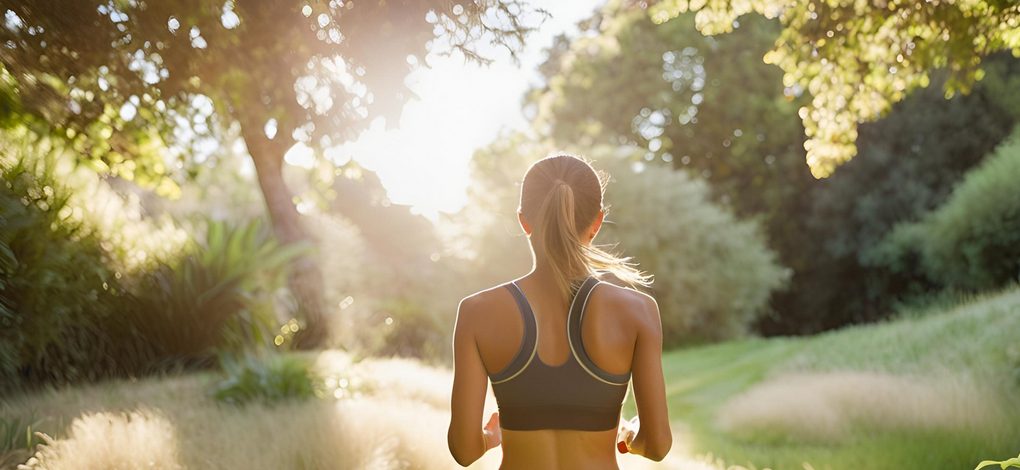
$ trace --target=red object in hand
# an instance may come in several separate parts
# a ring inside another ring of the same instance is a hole
[[[626,421],[622,421],[618,433],[617,438],[620,439],[617,443],[617,448],[620,453],[629,453],[629,441],[633,439],[636,435],[640,425],[638,416],[635,416],[632,420]]]

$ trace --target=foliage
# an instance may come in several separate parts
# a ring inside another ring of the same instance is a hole
[[[344,217],[325,214],[308,214],[307,225],[310,232],[318,242],[316,248],[318,263],[322,270],[325,284],[331,287],[324,294],[330,312],[342,322],[347,322],[350,312],[346,310],[351,304],[362,305],[362,286],[371,267],[366,261],[366,240],[357,226]],[[338,328],[337,334],[345,334],[350,329],[360,325],[352,324]],[[350,331],[351,335],[357,331]]]
[[[802,145],[803,131],[796,117],[800,91],[795,87],[783,87],[780,71],[761,62],[760,57],[779,33],[779,24],[759,17],[744,18],[732,34],[718,37],[701,35],[695,28],[693,14],[682,15],[657,25],[644,12],[610,5],[585,22],[587,28],[574,38],[564,39],[548,52],[543,66],[545,85],[531,90],[527,102],[535,111],[535,128],[558,142],[574,142],[581,146],[603,143],[636,145],[647,150],[645,160],[661,160],[710,180],[717,200],[732,204],[740,214],[766,214],[770,217],[798,210],[803,204],[798,197],[813,181],[805,164]]]
[[[945,85],[947,98],[958,91],[967,92],[983,75],[980,65],[983,57],[1000,50],[1012,50],[1013,56],[1020,57],[1020,5],[1010,2],[982,0],[919,3],[911,0],[885,0],[881,2],[786,0],[721,1],[659,0],[652,3],[649,13],[656,22],[664,22],[684,12],[694,11],[697,28],[706,35],[731,32],[738,17],[753,12],[779,20],[783,29],[772,50],[763,55],[764,62],[776,65],[784,71],[783,83],[788,86],[798,84],[813,96],[811,103],[799,110],[806,134],[807,161],[816,177],[827,177],[840,164],[854,156],[858,122],[876,119],[913,90],[930,85],[932,69],[945,68],[950,73]]]
[[[527,240],[517,218],[521,182],[529,164],[547,155],[551,149],[549,145],[518,132],[505,132],[487,146],[476,150],[469,164],[471,177],[467,192],[468,204],[455,214],[443,214],[443,226],[452,229],[446,234],[447,244],[453,247],[449,255],[463,266],[463,281],[469,291],[477,291],[516,276],[530,269],[532,256]]]
[[[447,40],[445,52],[456,50],[473,59],[487,60],[475,50],[478,40],[489,40],[513,53],[533,28],[523,22],[532,9],[518,0],[490,0],[459,5],[442,2],[402,2],[398,5],[342,2],[150,2],[142,3],[93,0],[70,5],[60,1],[4,2],[7,26],[0,31],[0,40],[10,45],[0,55],[7,72],[4,78],[15,85],[22,109],[67,132],[84,156],[122,176],[145,175],[156,177],[169,173],[156,149],[175,151],[178,158],[203,157],[194,146],[207,137],[240,124],[244,136],[263,135],[263,127],[270,123],[269,140],[289,142],[302,141],[320,150],[353,137],[377,115],[394,122],[402,103],[412,95],[402,78],[424,60],[429,42],[439,37]]]
[[[803,130],[796,116],[797,107],[807,102],[799,86],[784,86],[781,71],[762,62],[760,58],[779,34],[778,22],[755,16],[741,18],[731,35],[704,36],[695,29],[694,13],[686,13],[656,25],[644,11],[623,8],[615,1],[582,24],[582,33],[572,38],[561,38],[548,52],[542,69],[547,85],[531,90],[527,100],[535,114],[535,129],[558,142],[575,142],[580,146],[625,143],[642,147],[645,161],[661,161],[705,179],[712,186],[710,197],[717,203],[729,206],[741,217],[757,217],[782,265],[792,268],[797,276],[817,268],[816,257],[806,249],[822,241],[811,236],[807,226],[816,182],[804,161]],[[775,296],[774,313],[763,319],[768,332],[788,333],[800,327],[801,316],[817,316],[818,309],[800,316],[791,300],[809,292],[792,288]],[[784,318],[798,318],[788,324]]]
[[[267,403],[295,399],[307,399],[323,394],[323,379],[315,372],[307,361],[298,356],[286,354],[268,354],[260,356],[248,354],[240,358],[221,356],[221,365],[227,375],[225,379],[217,384],[212,395],[219,401],[238,405],[256,401]]]
[[[282,173],[285,152],[299,142],[321,157],[326,149],[353,139],[377,117],[394,126],[404,102],[413,95],[403,78],[427,59],[429,45],[444,39],[446,48],[433,47],[432,53],[457,51],[465,57],[484,62],[476,43],[483,41],[515,54],[531,30],[535,12],[524,0],[483,0],[462,5],[444,1],[356,2],[308,2],[304,1],[244,2],[215,0],[140,2],[81,1],[70,5],[63,1],[47,0],[35,2],[3,2],[5,27],[0,29],[1,83],[17,91],[6,114],[29,114],[54,128],[53,132],[71,140],[79,158],[116,175],[167,184],[174,166],[194,172],[220,142],[241,140],[252,158],[276,237],[285,245],[309,240]],[[297,343],[303,347],[321,346],[329,327],[322,296],[322,277],[314,258],[296,257],[288,284],[306,324]],[[176,157],[176,165],[166,165],[167,156]]]
[[[942,285],[957,289],[980,290],[994,288],[1020,279],[1020,186],[1016,185],[1020,173],[1020,130],[1016,130],[1010,140],[1004,143],[978,167],[968,173],[955,188],[946,202],[916,222],[899,225],[888,238],[887,248],[898,250],[900,257],[915,255],[920,258],[920,264],[927,276]]]
[[[0,372],[4,385],[59,383],[152,372],[183,361],[207,361],[213,349],[235,350],[253,344],[270,344],[265,332],[276,323],[271,304],[286,263],[308,249],[299,245],[280,246],[258,219],[239,228],[221,222],[209,221],[205,240],[189,240],[183,230],[170,221],[144,218],[138,196],[129,190],[121,196],[91,170],[71,164],[65,153],[71,151],[61,140],[39,136],[23,127],[3,131],[1,163],[4,183],[0,190],[0,215],[3,221],[0,237],[0,320],[5,327],[0,332]]]
[[[297,256],[308,250],[307,246],[295,245],[282,246],[274,239],[260,218],[239,226],[217,221],[209,221],[204,239],[185,248],[177,259],[161,263],[130,286],[132,294],[128,307],[120,320],[135,334],[142,338],[156,361],[191,360],[207,361],[217,349],[238,350],[249,345],[268,345],[273,337],[270,333],[276,322],[272,304],[275,291],[282,285],[288,263]]]
[[[121,294],[114,270],[108,267],[110,255],[103,247],[103,237],[76,215],[70,191],[46,162],[55,154],[31,148],[32,143],[6,138],[2,144],[5,154],[0,157],[3,184],[0,188],[0,332],[0,377],[5,385],[14,385],[18,376],[47,381],[67,381],[90,377],[108,361],[109,344],[98,327],[97,320],[115,314]]]
[[[375,312],[365,323],[363,333],[370,337],[366,339],[365,352],[379,356],[389,356],[412,357],[427,360],[434,360],[450,357],[447,350],[448,338],[452,333],[451,329],[441,324],[437,316],[413,300],[396,294],[394,296],[378,303]]]
[[[610,208],[603,240],[619,245],[624,253],[635,258],[642,268],[656,276],[652,289],[661,311],[665,345],[670,346],[707,340],[719,340],[744,336],[758,317],[766,313],[770,294],[788,281],[791,272],[777,263],[775,253],[768,248],[755,221],[738,219],[730,210],[710,202],[708,183],[688,176],[685,172],[654,164],[634,166],[625,159],[602,158],[595,161],[596,167],[607,169],[614,179],[607,190],[606,201]]]
[[[945,100],[936,87],[919,90],[897,105],[885,118],[860,126],[859,155],[836,170],[831,177],[817,182],[808,194],[798,197],[809,200],[805,211],[783,214],[784,218],[803,219],[803,233],[791,240],[783,240],[781,233],[770,233],[795,272],[791,288],[775,297],[771,303],[779,315],[767,317],[759,326],[760,331],[771,333],[808,333],[858,322],[873,321],[893,314],[898,303],[929,294],[936,287],[926,279],[915,263],[880,247],[882,241],[898,223],[917,219],[946,200],[954,184],[1010,133],[1017,116],[1005,106],[1001,88],[986,86],[1018,76],[1020,61],[1004,54],[986,59],[990,74],[969,94]]]
[[[457,263],[447,253],[437,235],[437,227],[421,216],[412,213],[409,206],[394,204],[387,199],[385,189],[375,174],[354,165],[344,171],[344,177],[335,179],[331,184],[336,196],[330,205],[328,213],[309,217],[309,230],[320,240],[318,260],[327,283],[332,289],[326,295],[330,309],[336,319],[330,345],[361,354],[411,356],[430,361],[449,359],[451,352],[450,343],[445,338],[451,333],[453,306],[464,294]]]
[[[33,430],[38,426],[40,421],[32,417],[24,418],[17,416],[0,418],[0,464],[3,464],[2,456],[12,451],[23,450],[29,451],[40,441],[38,437],[34,435]]]
[[[979,463],[975,468],[975,470],[979,470],[983,468],[988,466],[999,465],[1002,470],[1015,467],[1020,469],[1020,453],[1018,456],[1013,458],[1008,459],[1004,461],[996,461],[986,460]]]
[[[755,329],[768,334],[806,333],[888,316],[896,305],[933,288],[911,266],[892,270],[875,247],[896,223],[913,219],[944,201],[954,183],[1006,135],[1020,116],[1015,95],[1019,61],[1002,52],[982,59],[986,75],[969,94],[946,100],[940,90],[951,75],[943,71],[931,71],[932,87],[914,92],[882,119],[860,126],[859,155],[826,180],[814,181],[804,163],[803,130],[795,117],[798,106],[811,104],[798,83],[782,83],[782,72],[759,59],[783,28],[779,22],[754,15],[739,18],[728,35],[703,36],[695,29],[695,12],[682,13],[656,25],[644,12],[612,3],[581,25],[580,35],[556,40],[540,70],[548,83],[532,90],[526,101],[535,115],[535,131],[558,142],[576,142],[581,146],[624,142],[642,147],[645,159],[668,160],[676,167],[690,170],[711,182],[713,201],[731,205],[739,216],[760,218],[771,247],[779,253],[779,262],[795,271],[789,289],[776,292],[771,301],[772,312],[758,321]]]

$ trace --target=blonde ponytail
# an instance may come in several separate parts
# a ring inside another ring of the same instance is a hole
[[[541,243],[535,247],[542,251],[550,266],[557,284],[558,289],[564,297],[569,297],[572,287],[571,282],[588,274],[589,270],[582,254],[581,245],[574,220],[574,195],[571,186],[562,180],[557,180],[540,209],[541,231]]]
[[[539,239],[533,244],[537,253],[548,263],[559,290],[564,298],[569,299],[579,283],[589,276],[609,272],[633,288],[650,286],[652,277],[638,270],[629,257],[619,257],[596,245],[587,243],[580,231],[588,228],[594,221],[602,207],[602,196],[606,181],[598,175],[588,162],[570,155],[561,155],[547,158],[533,164],[526,175],[522,187],[521,210],[527,219],[537,222],[533,234]]]

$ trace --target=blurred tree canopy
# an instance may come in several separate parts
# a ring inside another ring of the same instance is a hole
[[[480,39],[514,53],[532,28],[523,21],[533,10],[522,0],[479,0],[462,4],[446,1],[355,2],[351,0],[247,2],[215,0],[146,1],[140,0],[32,1],[2,0],[3,25],[0,29],[1,82],[10,90],[3,99],[5,113],[31,116],[73,142],[84,161],[119,175],[158,185],[164,193],[174,192],[165,155],[176,155],[177,168],[192,167],[204,158],[199,150],[237,137],[243,140],[254,164],[277,238],[288,244],[308,239],[282,174],[284,153],[298,142],[318,152],[356,137],[374,118],[381,117],[393,126],[404,102],[412,95],[403,78],[424,60],[429,48],[440,53],[459,51],[469,60],[488,61],[477,47]],[[308,322],[307,343],[313,346],[322,338],[321,276],[309,257],[303,257],[292,272],[291,287]]]
[[[761,62],[760,57],[780,32],[777,22],[750,16],[730,36],[704,36],[694,28],[693,14],[682,15],[664,23],[655,25],[644,12],[611,5],[584,23],[585,31],[575,40],[561,39],[551,51],[541,69],[546,79],[545,86],[531,90],[526,99],[539,130],[560,142],[628,144],[646,148],[645,160],[661,160],[709,180],[719,201],[733,205],[740,215],[761,214],[778,223],[768,231],[774,234],[782,232],[791,238],[798,228],[779,215],[805,210],[807,199],[797,198],[814,182],[804,161],[803,130],[796,116],[797,104],[804,101],[795,90],[783,86],[781,71]]]
[[[658,25],[644,11],[611,4],[582,23],[578,37],[560,37],[547,52],[547,59],[540,69],[547,84],[532,89],[524,100],[537,132],[563,145],[636,145],[644,150],[634,157],[656,163],[664,161],[711,181],[713,200],[731,205],[741,217],[761,217],[769,245],[778,252],[780,264],[793,269],[792,283],[772,295],[770,315],[758,318],[757,330],[767,334],[810,333],[855,322],[871,321],[891,314],[897,302],[936,286],[918,280],[919,272],[892,272],[873,249],[896,223],[912,219],[943,202],[953,185],[1007,135],[1020,114],[1016,95],[1019,61],[1006,52],[993,53],[982,62],[987,74],[970,93],[946,100],[941,88],[952,76],[948,70],[931,71],[931,87],[918,90],[882,119],[861,125],[860,154],[826,179],[815,180],[805,162],[804,133],[796,110],[811,100],[800,87],[784,85],[782,71],[761,61],[761,56],[782,32],[780,22],[755,15],[740,18],[728,35],[704,36],[695,28],[695,13],[684,13]]]
[[[987,55],[1000,50],[1011,50],[1014,56],[1020,57],[1020,3],[1009,0],[969,0],[947,1],[882,0],[866,1],[838,0],[753,0],[734,2],[719,0],[627,0],[646,9],[654,21],[663,23],[685,12],[696,12],[695,19],[698,30],[709,35],[732,32],[740,15],[755,12],[769,18],[778,18],[783,30],[763,60],[782,68],[784,85],[804,87],[813,97],[810,103],[799,110],[806,134],[807,161],[815,177],[827,177],[837,166],[856,155],[857,123],[878,118],[914,89],[928,87],[932,70],[943,68],[949,71],[949,77],[944,83],[946,97],[969,90],[974,82],[982,78],[981,60]]]
[[[830,177],[819,181],[802,197],[811,201],[806,212],[787,215],[791,219],[803,219],[802,245],[780,244],[793,250],[788,259],[800,259],[790,289],[772,298],[774,309],[783,315],[763,320],[758,328],[765,333],[809,333],[853,323],[872,321],[891,315],[897,304],[937,290],[938,286],[925,281],[923,273],[913,266],[890,270],[888,254],[877,248],[898,223],[917,220],[926,212],[944,203],[955,185],[1008,135],[1020,116],[1010,104],[1010,88],[1002,86],[1020,79],[1020,61],[1003,52],[987,58],[988,75],[970,93],[947,100],[937,86],[920,90],[893,106],[892,111],[880,120],[860,125],[859,155],[839,167]],[[942,75],[935,74],[932,84],[941,85]]]

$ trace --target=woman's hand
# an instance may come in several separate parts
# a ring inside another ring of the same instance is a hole
[[[620,453],[625,453],[630,452],[631,443],[636,436],[640,426],[639,416],[635,416],[634,418],[628,421],[622,419],[618,430],[617,441],[617,448]]]
[[[497,446],[501,445],[502,437],[498,412],[493,412],[483,430],[483,436],[485,444],[485,451]]]

